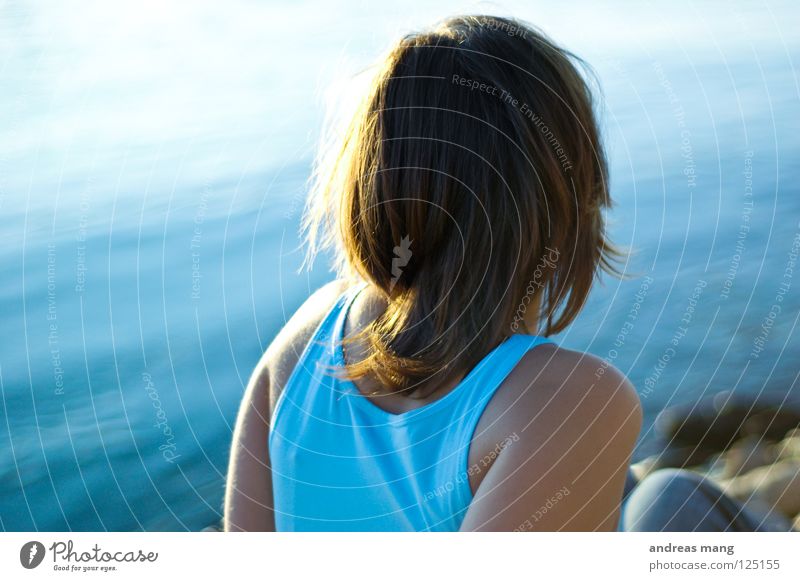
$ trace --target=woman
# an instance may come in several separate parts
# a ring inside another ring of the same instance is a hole
[[[641,427],[638,395],[622,373],[593,356],[565,349],[546,338],[566,328],[582,308],[599,268],[613,272],[617,255],[605,238],[602,210],[610,205],[606,164],[589,86],[577,67],[579,61],[539,32],[510,19],[472,16],[449,19],[434,29],[404,37],[386,57],[363,104],[332,157],[323,159],[306,219],[311,251],[329,244],[339,259],[340,279],[317,291],[292,317],[265,353],[249,384],[235,430],[226,500],[225,530],[332,531],[407,531],[616,530],[631,452]]]

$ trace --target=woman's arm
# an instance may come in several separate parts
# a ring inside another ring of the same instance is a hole
[[[275,531],[272,490],[272,484],[268,444],[270,409],[270,389],[268,369],[265,356],[258,365],[250,380],[240,407],[234,432],[226,487],[224,527],[224,531]]]
[[[526,356],[509,379],[519,385],[511,388],[518,396],[498,418],[507,443],[497,456],[480,484],[462,525],[462,530],[501,531],[610,531],[616,529],[621,498],[630,457],[641,427],[641,411],[638,397],[632,385],[620,372],[594,357],[559,349],[542,371],[541,353],[531,357]]]

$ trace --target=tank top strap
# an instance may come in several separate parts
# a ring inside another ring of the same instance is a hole
[[[554,343],[549,339],[541,336],[516,334],[510,336],[480,361],[456,389],[461,392],[458,404],[460,408],[461,422],[470,439],[477,423],[491,399],[526,353],[538,346],[547,343]]]
[[[318,340],[324,342],[328,362],[332,363],[337,359],[336,355],[341,346],[340,344],[341,340],[344,336],[344,331],[347,317],[352,305],[362,290],[369,285],[363,281],[346,289],[336,302],[331,312],[328,316],[328,320],[319,334]]]
[[[326,315],[320,322],[299,357],[283,388],[273,411],[269,437],[271,442],[274,436],[274,421],[287,405],[300,408],[315,397],[321,386],[313,379],[333,366],[341,328],[350,305],[364,285],[355,285],[345,290],[336,300]]]

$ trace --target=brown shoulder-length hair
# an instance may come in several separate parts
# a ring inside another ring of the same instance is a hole
[[[610,205],[606,161],[595,117],[591,87],[578,69],[582,62],[535,29],[512,19],[483,16],[462,16],[449,19],[430,30],[409,35],[398,42],[383,61],[362,104],[332,156],[322,156],[304,221],[312,257],[319,247],[333,246],[342,273],[365,280],[386,298],[387,310],[355,337],[363,343],[366,356],[343,370],[351,379],[369,376],[390,391],[413,391],[420,381],[462,375],[511,333],[531,331],[525,326],[526,311],[537,308],[541,334],[550,335],[562,330],[579,314],[599,268],[612,272],[620,254],[605,240],[603,210]]]

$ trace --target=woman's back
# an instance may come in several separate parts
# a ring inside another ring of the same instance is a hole
[[[511,435],[477,462],[469,462],[470,443],[484,409],[501,384],[525,353],[548,340],[533,335],[513,335],[494,349],[451,390],[429,404],[400,413],[390,413],[362,395],[354,383],[331,374],[330,370],[344,366],[343,339],[349,308],[363,286],[350,288],[338,299],[309,342],[281,394],[272,417],[269,449],[272,467],[277,530],[359,530],[458,531],[472,499],[471,478],[486,469],[503,448],[519,440],[519,435]]]

